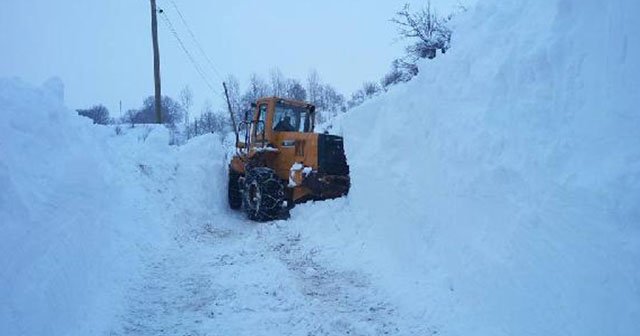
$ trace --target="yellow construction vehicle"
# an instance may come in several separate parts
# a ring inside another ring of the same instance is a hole
[[[339,136],[314,133],[316,109],[312,104],[275,97],[260,98],[252,107],[252,113],[247,113],[236,129],[236,152],[229,165],[228,201],[231,209],[243,209],[251,220],[266,221],[288,217],[288,211],[295,204],[311,200],[321,200],[340,197],[347,194],[350,188],[349,167],[347,163],[343,145],[343,138]],[[243,132],[243,140],[239,134]]]

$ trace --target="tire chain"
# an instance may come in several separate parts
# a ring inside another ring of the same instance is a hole
[[[260,221],[266,221],[276,219],[279,217],[281,210],[281,205],[284,198],[284,190],[283,185],[276,174],[271,168],[259,167],[250,170],[247,174],[244,187],[245,192],[243,196],[243,206],[250,219]],[[254,180],[257,182],[261,195],[261,204],[255,209],[250,206],[249,196],[247,192],[250,185]],[[264,200],[270,200],[267,202]]]

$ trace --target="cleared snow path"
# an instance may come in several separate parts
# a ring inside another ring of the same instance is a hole
[[[340,270],[324,265],[318,260],[316,248],[305,248],[299,235],[288,232],[285,222],[272,225],[247,223],[238,216],[231,217],[222,225],[204,222],[201,228],[176,236],[174,247],[155,256],[149,261],[142,282],[130,290],[128,307],[121,319],[122,324],[111,331],[111,335],[342,335],[387,335],[407,332],[395,324],[398,320],[395,310],[371,284],[366,275],[351,271]]]
[[[271,335],[370,335],[431,334],[430,329],[423,329],[421,320],[408,327],[406,318],[402,319],[383,293],[375,287],[367,274],[342,268],[317,245],[305,240],[295,228],[293,221],[256,223],[246,220],[242,214],[228,209],[226,203],[226,160],[214,138],[204,138],[176,153],[177,161],[144,161],[146,169],[140,172],[140,181],[163,200],[157,202],[165,205],[158,215],[169,221],[173,238],[169,244],[162,244],[148,251],[143,269],[131,285],[116,323],[106,334],[111,335]],[[299,209],[309,213],[324,207],[318,204]],[[155,185],[163,188],[156,192]]]
[[[87,330],[104,330],[98,334],[115,335],[330,335],[338,334],[369,335],[397,334],[402,329],[393,323],[398,321],[396,311],[371,283],[365,274],[333,267],[333,259],[322,259],[319,255],[320,249],[305,243],[289,222],[255,223],[247,221],[241,213],[229,210],[226,204],[226,159],[219,138],[211,136],[201,137],[183,148],[167,147],[168,139],[163,129],[138,127],[134,129],[125,128],[120,136],[110,135],[110,141],[114,142],[113,160],[118,190],[137,197],[127,197],[126,209],[118,209],[123,227],[140,233],[141,237],[133,237],[124,229],[117,237],[126,240],[136,248],[107,257],[107,265],[117,265],[128,259],[131,266],[118,275],[117,292],[102,285],[93,289],[114,298],[98,312],[105,316],[95,318],[105,322],[106,328],[93,324]],[[95,316],[94,311],[87,310],[88,316]]]
[[[148,251],[143,270],[133,280],[115,325],[106,332],[111,336],[142,335],[366,335],[431,334],[430,329],[423,329],[421,320],[408,327],[406,318],[401,320],[397,310],[365,273],[342,268],[317,245],[305,240],[292,221],[257,223],[246,220],[242,213],[229,210],[226,204],[226,159],[217,138],[203,137],[180,149],[172,162],[145,160],[146,170],[140,171],[140,181],[161,198],[164,206],[158,215],[167,219],[173,238],[169,244],[161,244]],[[318,204],[299,210],[314,211],[323,208]],[[161,186],[162,191],[154,189],[153,185]]]

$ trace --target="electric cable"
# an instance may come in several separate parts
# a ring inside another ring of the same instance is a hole
[[[191,37],[194,43],[215,74],[217,75],[220,80],[224,81],[224,77],[221,74],[217,69],[212,60],[204,50],[204,49],[187,22],[184,16],[174,0],[169,0],[176,11],[183,24]]]
[[[163,20],[167,27],[170,31],[177,41],[180,47],[186,55],[194,67],[196,71],[201,77],[205,83],[211,90],[213,92],[222,97],[222,93],[214,88],[210,81],[207,77],[205,72],[189,50],[176,30],[174,26],[164,11],[160,13]]]

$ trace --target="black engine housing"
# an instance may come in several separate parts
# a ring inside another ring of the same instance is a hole
[[[339,136],[326,134],[319,134],[318,141],[318,173],[329,175],[349,175],[349,168],[344,150],[343,138]]]

